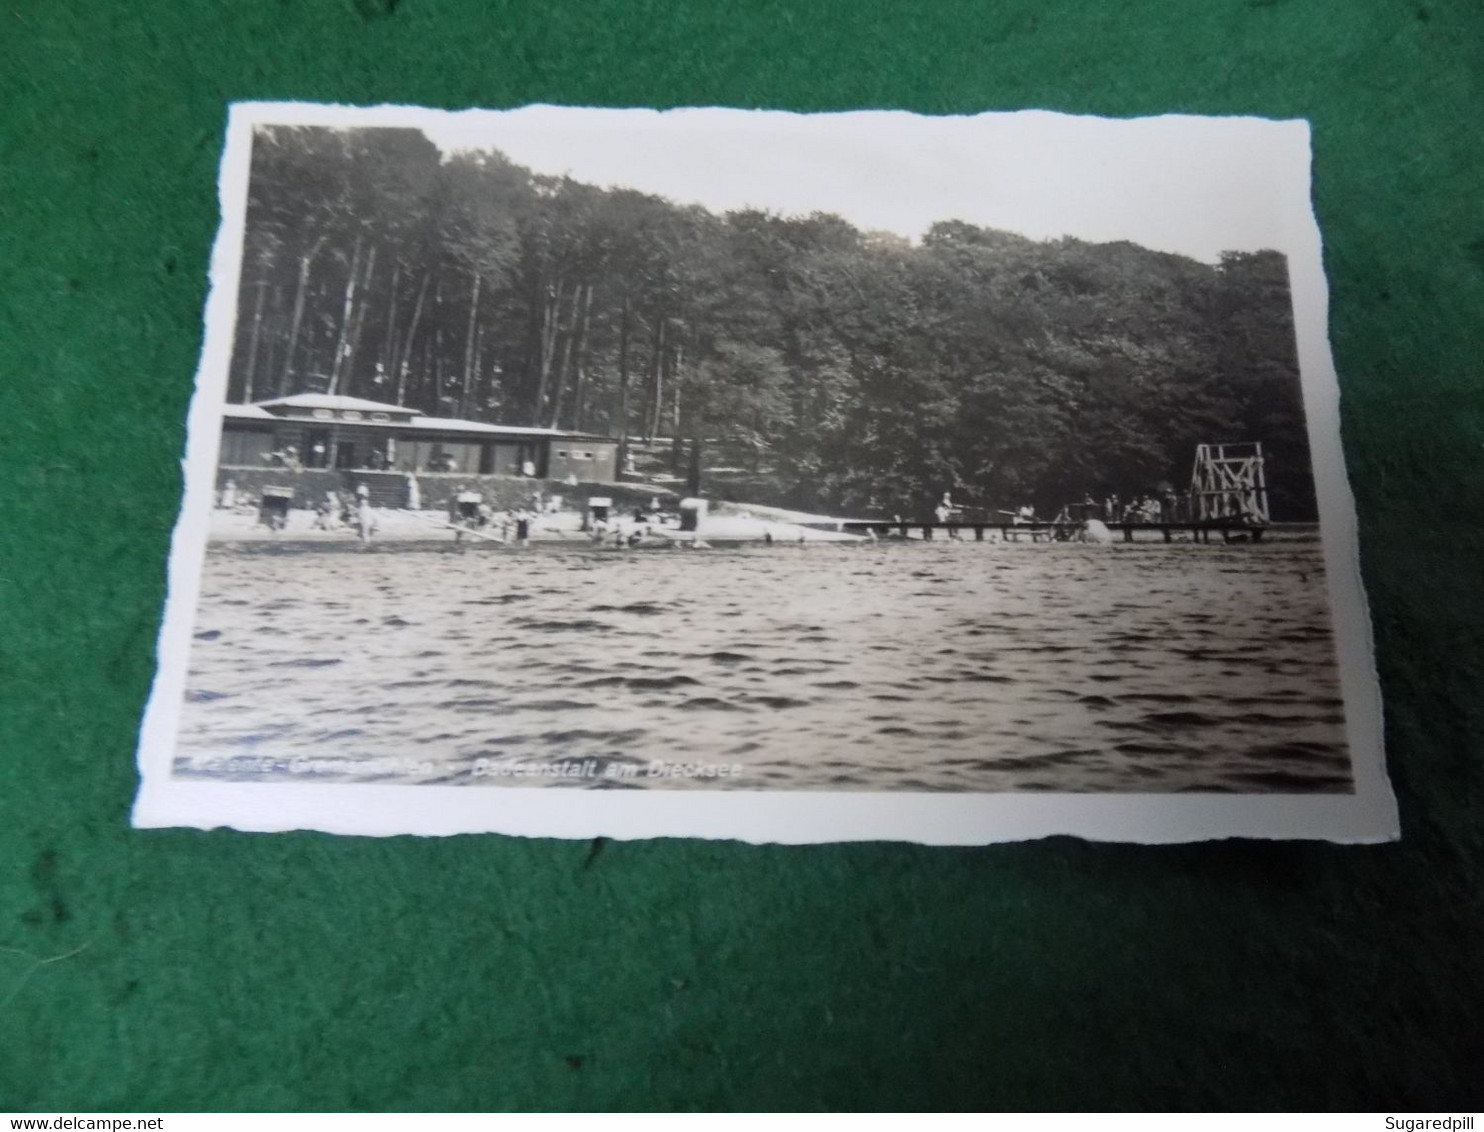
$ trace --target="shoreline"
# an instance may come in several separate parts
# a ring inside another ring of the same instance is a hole
[[[360,543],[356,527],[338,523],[328,529],[316,529],[314,511],[291,509],[286,528],[275,531],[259,522],[256,511],[216,509],[211,514],[207,539],[211,544],[262,543],[322,545]],[[479,544],[517,546],[498,537],[499,524],[458,532],[450,525],[446,511],[375,508],[376,526],[369,546],[381,543]],[[865,536],[815,528],[796,523],[734,514],[708,515],[699,536],[699,541],[766,544],[770,536],[776,542],[870,542]],[[564,511],[533,518],[529,543],[612,548],[614,534],[627,534],[647,526],[646,544],[688,544],[698,540],[697,532],[684,532],[675,527],[640,524],[629,518],[610,525],[608,537],[600,543],[582,529],[582,517],[578,512]]]
[[[823,527],[850,521],[787,511],[791,519],[759,517],[735,505],[728,505],[728,511],[707,515],[699,533],[682,531],[677,527],[640,524],[630,519],[616,521],[602,541],[582,530],[582,515],[571,510],[533,518],[528,545],[555,545],[607,550],[688,548],[694,545],[752,545],[822,543],[869,543],[877,540],[866,535]],[[480,545],[490,548],[521,548],[516,541],[500,539],[498,525],[459,531],[449,525],[448,513],[438,510],[375,509],[376,526],[369,544],[361,544],[356,527],[337,523],[329,529],[315,528],[315,512],[301,509],[290,510],[287,528],[275,531],[259,522],[256,511],[215,509],[211,514],[207,539],[210,545],[274,544],[287,546]],[[1274,523],[1266,529],[1261,545],[1320,541],[1318,523]],[[942,531],[932,540],[923,539],[919,530],[911,527],[905,540],[893,532],[879,542],[928,542],[955,545],[976,542],[971,531],[954,540]],[[1178,533],[1166,544],[1158,532],[1140,531],[1130,543],[1120,537],[1108,545],[1184,545],[1193,543],[1188,534]],[[1091,545],[1072,540],[1020,537],[1007,540],[994,534],[979,545]],[[642,528],[646,531],[639,547],[615,546],[614,535],[626,536]],[[1206,546],[1252,545],[1213,538]]]

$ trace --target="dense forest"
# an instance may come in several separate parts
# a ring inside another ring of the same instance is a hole
[[[1274,518],[1311,519],[1314,509],[1285,261],[1278,252],[1226,253],[1215,266],[1125,243],[1042,242],[944,219],[917,241],[857,228],[833,214],[787,217],[750,209],[721,215],[650,195],[535,174],[492,151],[443,154],[419,130],[266,127],[255,133],[230,400],[246,402],[306,391],[333,392],[412,406],[427,414],[604,433],[628,445],[667,437],[679,467],[684,446],[703,441],[707,466],[728,464],[770,482],[776,499],[831,509],[908,511],[948,491],[965,504],[1054,508],[1071,499],[1186,484],[1196,443],[1261,440],[1267,452]]]

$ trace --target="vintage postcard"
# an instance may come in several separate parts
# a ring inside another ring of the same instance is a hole
[[[1060,834],[1148,843],[1244,836],[1375,841],[1398,835],[1338,417],[1306,122],[1180,117],[1112,120],[1030,112],[933,119],[894,111],[811,115],[716,109],[665,112],[538,107],[495,113],[260,103],[233,106],[220,178],[222,210],[155,683],[142,728],[136,824],[357,833],[685,836],[788,842],[872,839],[969,844]]]

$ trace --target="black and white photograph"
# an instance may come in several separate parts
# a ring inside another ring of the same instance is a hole
[[[935,119],[900,113],[797,115],[735,110],[633,111],[540,107],[493,113],[247,103],[234,107],[222,169],[222,208],[157,678],[141,739],[137,824],[405,833],[736,837],[787,842],[877,838],[972,844],[1059,833],[1141,842],[1244,835],[1379,841],[1396,834],[1339,426],[1305,123],[1187,117],[1119,121],[1030,113]]]

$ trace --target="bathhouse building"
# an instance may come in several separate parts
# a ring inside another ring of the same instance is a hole
[[[425,416],[410,408],[345,396],[307,393],[226,407],[218,463],[221,470],[282,468],[334,471],[370,476],[521,476],[587,482],[612,482],[616,477],[616,441],[598,435]]]

